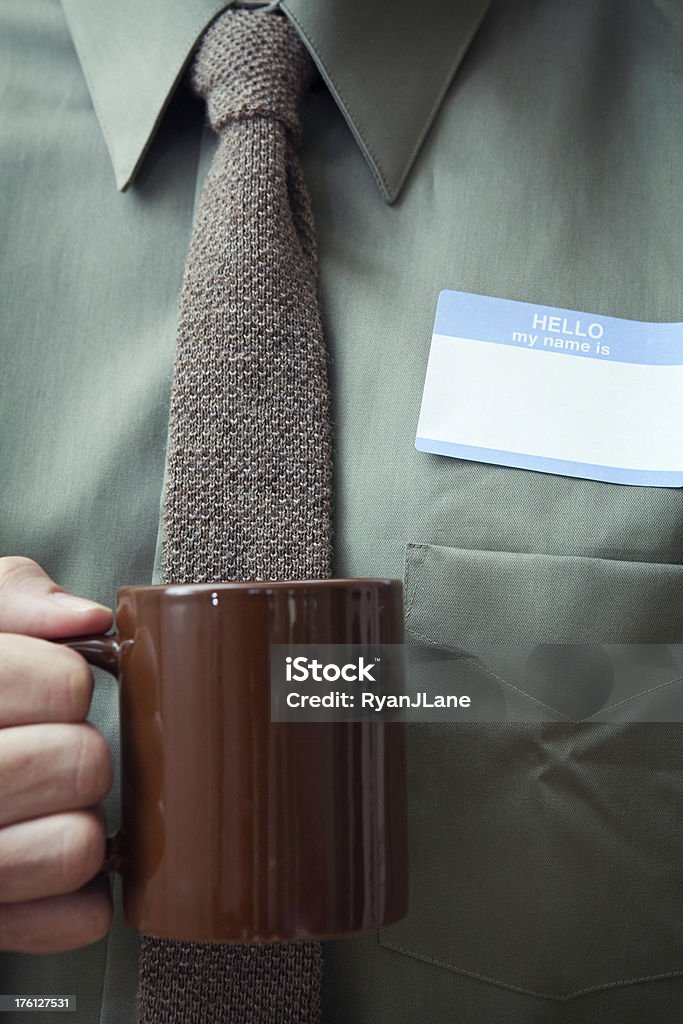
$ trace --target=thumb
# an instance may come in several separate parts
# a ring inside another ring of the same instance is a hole
[[[104,606],[69,594],[49,577],[39,565],[30,559],[21,557],[0,557],[0,632],[19,633],[49,639],[98,632],[108,629],[112,621],[112,612]]]

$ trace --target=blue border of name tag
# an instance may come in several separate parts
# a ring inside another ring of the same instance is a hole
[[[620,362],[656,365],[683,365],[683,323],[672,323],[631,321],[602,315],[443,289],[439,296],[433,333],[519,347],[522,342],[513,339],[514,334],[538,335],[547,334],[572,343],[573,347],[545,347],[545,351]],[[610,352],[596,355],[595,348],[599,344]]]
[[[599,481],[640,486],[673,487],[683,487],[683,471],[651,471],[624,469],[571,461],[508,452],[500,450],[451,443],[417,437],[414,445],[418,451],[475,461],[560,475],[576,477]]]

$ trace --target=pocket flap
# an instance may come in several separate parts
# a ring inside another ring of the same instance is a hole
[[[504,637],[512,641],[540,643],[680,643],[683,639],[683,566],[663,563],[626,562],[606,559],[473,550],[411,543],[406,550],[406,626],[416,633],[455,645],[466,639],[485,644]]]

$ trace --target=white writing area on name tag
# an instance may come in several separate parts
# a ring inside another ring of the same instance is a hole
[[[459,458],[602,481],[645,486],[683,487],[683,324],[641,322],[453,291],[440,292],[416,438],[417,450]]]

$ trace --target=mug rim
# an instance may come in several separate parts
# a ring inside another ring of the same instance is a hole
[[[370,586],[382,589],[392,589],[403,584],[401,580],[384,577],[341,577],[343,578],[319,579],[256,581],[239,581],[208,583],[181,583],[140,585],[130,584],[117,588],[117,597],[129,592],[142,593],[161,593],[166,592],[177,597],[216,591],[261,594],[287,590],[304,591],[310,589],[325,589],[344,590],[356,586]]]

